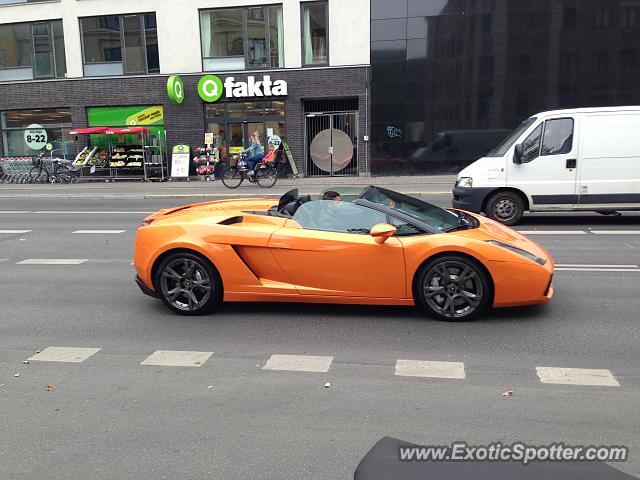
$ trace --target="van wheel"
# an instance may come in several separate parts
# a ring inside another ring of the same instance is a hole
[[[524,211],[524,204],[521,197],[516,193],[509,191],[503,191],[495,194],[489,198],[485,210],[488,217],[508,226],[516,225],[522,218]]]

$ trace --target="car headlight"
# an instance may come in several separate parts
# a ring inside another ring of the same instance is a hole
[[[506,249],[523,256],[543,266],[547,261],[527,251],[513,246],[499,241],[493,240],[487,240],[487,243],[489,243]]]
[[[473,179],[470,177],[461,177],[458,183],[458,186],[461,187],[471,188],[473,184]]]

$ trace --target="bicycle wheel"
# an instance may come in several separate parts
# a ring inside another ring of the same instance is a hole
[[[271,166],[265,168],[261,168],[257,169],[256,174],[256,180],[259,186],[263,188],[270,188],[274,186],[277,180],[277,172],[275,168]]]
[[[28,183],[44,183],[49,181],[48,176],[45,171],[40,169],[39,167],[32,167],[29,173],[28,179]]]
[[[228,188],[234,189],[240,186],[244,179],[243,173],[237,171],[236,167],[230,166],[224,169],[221,176],[222,183]]]

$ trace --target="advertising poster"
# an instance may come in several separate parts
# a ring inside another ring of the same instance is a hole
[[[189,178],[189,171],[190,157],[189,146],[185,145],[176,145],[173,149],[171,161],[171,178]]]

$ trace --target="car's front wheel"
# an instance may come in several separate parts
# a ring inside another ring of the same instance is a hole
[[[155,281],[155,286],[157,294],[168,307],[175,312],[184,315],[200,315],[210,312],[222,303],[223,293],[221,280],[217,271],[208,260],[198,254],[187,252],[176,252],[163,259],[156,270]]]
[[[486,212],[487,216],[494,220],[509,226],[516,225],[521,219],[524,213],[524,203],[521,197],[516,193],[509,191],[503,191],[495,194],[487,201]]]
[[[414,294],[416,303],[433,316],[440,320],[453,321],[469,320],[475,317],[488,307],[492,297],[491,284],[487,274],[481,266],[475,261],[466,257],[457,255],[447,255],[434,258],[429,261],[418,271],[414,287]]]

